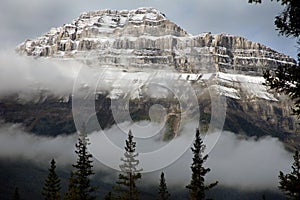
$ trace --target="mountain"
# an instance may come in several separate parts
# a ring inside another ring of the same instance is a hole
[[[194,36],[188,33],[177,25],[167,19],[164,14],[153,8],[141,8],[136,10],[128,11],[104,10],[82,14],[70,24],[66,24],[58,28],[52,28],[48,33],[34,40],[27,40],[18,47],[19,52],[32,56],[54,57],[67,58],[71,57],[76,59],[91,54],[90,51],[94,50],[93,55],[96,60],[98,65],[110,65],[128,67],[127,63],[123,63],[121,59],[126,60],[130,63],[130,67],[148,68],[173,68],[181,72],[191,72],[195,73],[205,71],[205,65],[210,65],[208,71],[213,71],[254,75],[260,75],[264,69],[274,69],[279,65],[291,65],[296,64],[294,60],[267,47],[258,43],[252,42],[244,38],[225,34],[214,35],[209,33],[205,33]]]
[[[66,63],[64,73],[72,73],[68,69],[69,60],[73,64],[83,66],[74,83],[74,89],[59,95],[52,89],[40,87],[37,79],[29,86],[37,90],[12,92],[5,96],[0,96],[0,127],[3,123],[20,123],[26,131],[36,135],[57,136],[76,132],[74,121],[74,102],[83,100],[82,109],[88,110],[83,101],[94,99],[97,120],[103,129],[127,120],[129,116],[133,121],[150,120],[162,120],[161,116],[165,117],[167,126],[163,131],[163,139],[167,140],[177,135],[180,130],[179,122],[184,118],[196,116],[204,131],[214,128],[222,128],[247,137],[258,137],[273,136],[281,140],[290,150],[294,147],[300,148],[299,126],[296,117],[291,115],[292,102],[285,96],[269,90],[264,84],[263,71],[269,69],[276,69],[279,65],[292,66],[296,63],[293,59],[270,48],[242,37],[225,34],[212,34],[208,32],[197,35],[192,35],[171,21],[161,12],[153,8],[139,8],[135,10],[103,10],[84,13],[70,23],[56,28],[35,39],[26,40],[16,48],[16,52],[24,57],[39,61],[62,61]],[[0,199],[10,199],[16,185],[20,187],[20,193],[24,199],[40,199],[41,184],[47,172],[47,166],[38,165],[20,157],[16,161],[5,158],[1,158]],[[283,199],[282,195],[275,191],[246,191],[221,185],[211,192],[215,198],[232,199],[259,199],[262,193],[273,199]],[[100,187],[100,196],[112,188],[107,183],[106,175],[96,173],[100,176],[94,179]],[[58,168],[64,186],[66,186],[69,170]],[[186,199],[186,193],[181,186],[178,191],[174,188],[175,198]],[[88,121],[87,132],[96,129],[94,115]],[[148,188],[142,194],[153,200],[154,188]],[[164,107],[165,116],[159,107]],[[183,112],[186,108],[191,112],[187,113]],[[212,123],[221,119],[221,123]]]
[[[75,60],[94,69],[106,69],[101,78],[103,87],[99,86],[96,97],[96,104],[97,116],[101,126],[106,127],[116,123],[111,110],[111,100],[118,99],[128,99],[130,108],[130,116],[135,120],[149,119],[148,112],[151,106],[157,103],[166,106],[169,116],[175,114],[178,118],[178,102],[174,104],[176,97],[161,87],[153,89],[156,93],[152,92],[148,84],[154,80],[166,79],[170,82],[175,80],[187,83],[191,85],[196,95],[200,109],[200,122],[208,125],[212,117],[211,104],[215,95],[226,97],[226,117],[224,128],[233,132],[253,136],[260,136],[271,135],[277,137],[290,146],[300,147],[300,137],[295,131],[299,128],[295,117],[291,115],[291,103],[287,97],[270,91],[264,86],[263,71],[269,69],[275,69],[281,65],[290,66],[296,63],[293,59],[261,44],[250,41],[242,37],[225,34],[218,34],[204,33],[197,35],[192,35],[171,21],[161,12],[153,8],[141,8],[134,10],[103,10],[84,13],[70,23],[57,28],[52,28],[49,32],[35,39],[27,40],[18,46],[16,51],[20,54],[41,59]],[[5,121],[23,123],[32,132],[39,134],[57,135],[63,133],[71,133],[75,131],[71,113],[72,94],[66,94],[66,100],[62,101],[48,94],[34,103],[30,102],[20,103],[21,96],[17,94],[1,101],[1,112]],[[177,93],[184,94],[186,90],[182,87]],[[176,83],[176,87],[180,88],[180,84]],[[87,82],[84,87],[89,88]]]

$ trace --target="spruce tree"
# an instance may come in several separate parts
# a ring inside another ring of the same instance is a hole
[[[92,153],[91,155],[86,147],[90,144],[89,143],[85,129],[85,126],[83,125],[82,129],[79,133],[78,141],[76,145],[75,144],[76,149],[75,152],[78,156],[76,164],[73,164],[74,171],[71,174],[69,181],[69,187],[65,197],[66,198],[70,200],[91,200],[97,198],[92,194],[95,192],[96,188],[91,185],[90,176],[94,175],[93,169],[92,171],[93,163],[92,165],[93,160]]]
[[[114,197],[112,192],[109,192],[104,196],[104,200],[114,200]]]
[[[299,200],[300,198],[300,160],[299,151],[296,151],[293,157],[294,158],[294,162],[292,166],[292,172],[288,174],[285,174],[281,171],[280,170],[279,177],[279,189],[283,191],[288,199]]]
[[[202,156],[203,151],[204,153],[205,146],[203,143],[202,139],[201,139],[199,130],[197,128],[196,132],[196,136],[194,141],[193,146],[191,149],[193,153],[193,162],[191,166],[192,174],[192,179],[189,185],[186,186],[187,189],[189,189],[189,199],[192,200],[204,200],[205,198],[205,192],[210,189],[217,185],[218,182],[213,183],[208,185],[205,185],[205,178],[204,178],[207,173],[210,172],[210,169],[204,167],[204,163],[207,159],[209,155]]]
[[[168,191],[166,182],[163,171],[161,174],[160,182],[158,190],[158,196],[157,200],[166,200],[170,199],[170,193]]]
[[[65,193],[64,198],[66,200],[76,200],[80,199],[79,197],[79,193],[76,183],[74,176],[74,172],[71,171],[70,176],[68,182],[68,191]]]
[[[275,21],[274,23],[277,29],[281,35],[290,36],[296,37],[296,38],[300,36],[300,14],[299,16],[300,11],[300,7],[299,0],[276,0],[276,1],[281,3],[282,6],[284,6],[284,10],[280,14],[275,17]],[[262,0],[248,0],[249,3],[262,3]]]
[[[14,200],[20,200],[19,190],[18,187],[16,187],[12,198]]]
[[[275,71],[268,70],[264,72],[264,77],[266,80],[266,85],[277,92],[286,94],[293,100],[294,106],[292,110],[294,114],[300,117],[300,52],[298,47],[298,63],[292,66],[288,65],[282,65],[278,67]],[[277,0],[275,1],[280,2],[284,9],[280,14],[275,17],[275,25],[280,34],[287,37],[293,36],[297,41],[298,45],[300,45],[300,5],[299,0]],[[263,0],[249,0],[249,3],[261,3]]]
[[[124,200],[138,200],[139,196],[138,191],[136,185],[136,181],[141,178],[141,173],[142,169],[138,169],[139,160],[137,160],[138,153],[134,151],[136,151],[136,142],[133,141],[133,136],[131,130],[130,130],[128,134],[128,138],[126,141],[124,157],[121,158],[122,163],[123,162],[120,166],[121,173],[119,174],[118,181],[116,182],[118,185],[115,189],[118,194],[117,195],[117,199]]]
[[[55,171],[56,167],[56,164],[54,158],[53,160],[52,158],[50,167],[48,170],[48,175],[44,183],[42,195],[43,195],[45,200],[56,200],[60,199],[60,191],[61,187],[60,184],[60,180]]]

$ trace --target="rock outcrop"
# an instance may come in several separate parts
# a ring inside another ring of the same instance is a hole
[[[17,47],[17,52],[30,56],[66,59],[73,59],[79,61],[95,68],[110,67],[106,69],[115,69],[106,77],[102,77],[105,84],[110,86],[106,97],[101,96],[101,100],[97,99],[100,105],[108,99],[123,98],[128,95],[137,105],[136,116],[141,119],[145,119],[149,105],[155,101],[147,92],[145,87],[149,78],[149,71],[154,72],[162,77],[171,70],[174,74],[173,79],[186,81],[190,83],[198,95],[199,103],[202,107],[201,114],[206,120],[210,118],[210,111],[208,91],[227,97],[227,112],[225,124],[225,129],[240,133],[244,133],[251,136],[273,135],[294,146],[300,146],[300,136],[295,133],[299,128],[295,117],[291,116],[291,102],[284,96],[271,92],[264,86],[263,71],[267,69],[276,69],[279,65],[290,66],[296,63],[292,58],[277,52],[261,44],[250,41],[242,37],[225,34],[219,34],[203,33],[199,35],[191,35],[174,23],[167,19],[165,15],[153,8],[140,8],[136,10],[106,10],[84,13],[70,23],[57,28],[53,28],[46,34],[35,39],[25,41]],[[133,85],[136,90],[131,94],[126,94],[125,85]],[[99,107],[107,111],[111,106],[106,103]],[[109,114],[106,125],[114,123]],[[4,102],[5,108],[12,110],[11,104]],[[126,77],[126,80],[117,81],[118,77]],[[164,97],[161,103],[166,104]]]
[[[292,65],[296,62],[291,58],[279,53],[259,43],[252,42],[242,37],[225,34],[217,34],[205,33],[194,36],[188,33],[177,25],[166,18],[164,14],[153,8],[140,8],[140,9],[129,11],[106,10],[84,13],[70,24],[66,24],[57,28],[53,28],[46,34],[38,38],[26,41],[17,48],[18,52],[32,56],[72,58],[79,59],[93,59],[93,64],[98,66],[105,65],[110,65],[121,66],[125,68],[131,67],[144,68],[171,68],[181,72],[191,72],[195,73],[204,71],[213,72],[239,73],[253,75],[261,75],[264,69],[274,69],[280,65]]]

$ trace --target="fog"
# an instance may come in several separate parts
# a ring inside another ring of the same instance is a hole
[[[243,139],[231,132],[223,131],[217,143],[209,154],[208,161],[204,164],[212,170],[206,175],[208,183],[218,181],[220,185],[223,185],[248,190],[271,189],[276,190],[278,185],[278,175],[280,170],[286,172],[290,171],[290,167],[292,162],[292,156],[284,148],[283,144],[275,138],[267,137],[257,140],[253,138]],[[176,180],[182,180],[182,182],[188,183],[191,176],[189,170],[182,170],[183,167],[191,164],[192,156],[191,151],[189,151],[177,162],[166,169],[166,176],[168,181],[176,183]]]
[[[24,160],[31,161],[38,165],[47,166],[50,160],[54,158],[60,166],[65,166],[70,164],[74,162],[76,157],[73,153],[75,149],[74,145],[76,141],[76,135],[66,136],[58,136],[54,138],[50,137],[44,137],[38,136],[25,132],[20,125],[16,124],[13,125],[9,124],[2,124],[0,128],[0,157],[5,159],[16,160]]]
[[[18,93],[22,99],[31,100],[34,96],[46,91],[57,96],[65,96],[72,93],[74,82],[82,65],[73,60],[60,60],[19,56],[10,49],[2,49],[6,46],[12,47],[30,37],[36,37],[49,30],[51,26],[59,26],[64,23],[68,23],[81,12],[89,10],[109,8],[135,8],[139,6],[155,6],[161,10],[173,21],[194,34],[209,31],[216,33],[223,32],[245,36],[249,39],[260,42],[266,45],[295,57],[296,48],[292,48],[296,41],[285,38],[279,38],[272,22],[275,15],[283,9],[277,4],[266,3],[259,7],[253,7],[245,2],[232,1],[228,3],[224,1],[217,1],[213,3],[194,1],[189,4],[180,0],[177,4],[186,6],[178,6],[174,3],[158,1],[151,2],[131,1],[130,5],[126,2],[119,2],[109,3],[105,1],[88,4],[82,1],[78,2],[69,1],[63,2],[45,0],[44,2],[33,0],[26,2],[13,3],[7,0],[1,3],[0,12],[2,27],[0,37],[3,44],[0,53],[0,97]],[[209,154],[206,164],[212,170],[207,176],[208,182],[219,181],[223,185],[249,190],[264,189],[276,189],[278,182],[278,175],[279,169],[286,172],[290,170],[292,156],[284,148],[283,144],[275,138],[268,137],[257,140],[253,138],[240,138],[234,133],[223,131],[217,143]],[[51,158],[55,158],[59,167],[69,167],[77,160],[74,152],[77,135],[50,137],[36,136],[25,131],[21,125],[11,124],[0,124],[0,158],[4,159],[29,161],[46,168]],[[143,174],[144,179],[150,184],[157,184],[160,172],[165,171],[168,186],[184,186],[189,182],[191,175],[190,167],[192,159],[192,154],[187,145],[194,130],[190,127],[186,127],[183,134],[175,140],[174,144],[179,145],[172,149],[188,149],[177,161],[155,172]],[[152,132],[157,132],[157,124],[152,123],[145,129],[138,129],[129,123],[123,123],[106,130],[105,133],[117,149],[122,150],[127,130],[132,129],[134,135],[137,131],[141,135],[149,136]],[[137,148],[141,153],[162,148],[168,144],[159,140],[159,134],[147,141],[138,139]],[[90,136],[92,153],[99,152],[106,143],[99,137],[100,133],[92,133]],[[105,149],[104,155],[108,160],[113,158],[116,166],[120,160],[120,150],[117,154],[109,149]],[[103,164],[95,164],[95,171],[108,170]],[[145,165],[160,163],[159,160],[143,160]],[[87,72],[85,83],[92,79]],[[214,138],[215,134],[211,134],[206,138]],[[70,8],[70,4],[74,3],[75,7]],[[166,154],[159,154],[167,159]],[[170,158],[174,152],[170,150]],[[106,181],[115,181],[107,178]],[[19,17],[15,16],[18,11]]]
[[[153,82],[159,86],[168,87],[168,89],[187,90],[185,87],[190,84],[182,80],[175,80],[178,85],[174,86],[174,79],[178,79],[178,72],[168,69],[163,69],[164,73],[158,73],[159,69],[155,71],[147,70],[137,73],[123,72],[121,68],[113,68],[110,66],[89,66],[73,59],[37,58],[18,55],[11,51],[2,51],[0,54],[0,98],[12,95],[18,94],[19,99],[26,101],[36,100],[44,96],[67,97],[73,93],[79,98],[82,91],[86,95],[96,90],[101,92],[106,91],[112,92],[117,91],[117,96],[119,91],[133,93],[133,95],[138,95],[139,87],[147,81],[153,85]],[[162,95],[163,92],[155,94],[157,96]],[[136,83],[137,76],[140,80]],[[156,79],[162,82],[160,85]],[[127,62],[124,58],[123,63]],[[92,95],[93,100],[96,97]],[[117,77],[122,77],[122,79],[116,78]]]
[[[279,170],[286,172],[290,171],[290,167],[292,162],[292,156],[284,148],[283,144],[275,138],[268,137],[260,139],[248,138],[249,139],[241,138],[232,132],[223,131],[217,143],[209,154],[206,166],[211,168],[211,172],[207,174],[207,181],[212,182],[218,180],[221,186],[223,185],[247,190],[268,189],[276,189],[278,184],[278,176]],[[69,136],[60,136],[53,138],[37,136],[25,132],[20,125],[3,124],[0,129],[0,158],[15,160],[22,159],[27,160],[45,167],[46,168],[51,158],[55,158],[58,166],[64,167],[66,166],[70,167],[75,161],[74,145],[76,141],[76,134]],[[184,187],[189,181],[191,176],[190,166],[192,161],[192,155],[190,149],[175,162],[157,171],[149,173],[143,174],[143,182],[157,185],[160,172],[164,170],[169,187],[180,186]],[[134,135],[135,128],[126,122],[105,130],[105,134],[109,135],[112,142],[120,148],[123,148],[126,135],[122,128],[132,129]],[[142,147],[137,143],[139,151],[153,151],[153,148],[160,148],[167,143],[157,141],[159,137],[153,137],[148,143],[144,142]],[[96,143],[98,147],[104,145],[104,141],[97,140],[99,133],[95,132],[88,136],[92,145]],[[105,152],[106,158],[115,159],[120,162],[119,155],[113,154],[115,153],[108,148]],[[109,169],[96,161],[94,168],[96,171]],[[155,128],[156,124],[150,123],[145,135],[151,133],[151,127]],[[114,182],[115,179],[105,177],[105,181]],[[185,136],[181,136],[176,140],[181,141],[186,140]],[[119,133],[124,135],[116,142]],[[97,149],[93,148],[92,153],[95,154]],[[212,134],[205,137],[214,137]],[[172,156],[172,151],[169,156]],[[109,171],[116,172],[115,170]]]
[[[48,59],[44,59],[42,58],[38,59],[31,57],[24,56],[20,56],[10,51],[4,52],[0,52],[0,64],[1,68],[0,79],[0,96],[3,96],[15,93],[19,93],[21,95],[26,95],[29,97],[36,93],[38,94],[42,91],[49,91],[54,94],[58,96],[69,94],[72,92],[73,84],[74,80],[77,75],[81,65],[75,61]]]

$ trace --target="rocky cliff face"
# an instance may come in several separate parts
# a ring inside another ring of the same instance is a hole
[[[101,108],[107,111],[110,107],[106,100],[129,97],[137,106],[134,112],[138,119],[144,119],[150,104],[160,99],[162,104],[167,104],[166,95],[161,94],[164,90],[158,90],[160,94],[156,97],[151,96],[146,86],[151,73],[155,72],[155,76],[164,77],[172,72],[171,79],[180,80],[190,83],[198,95],[198,100],[203,109],[200,113],[209,120],[211,106],[206,103],[212,100],[208,98],[208,91],[227,97],[227,111],[225,128],[238,133],[244,133],[252,136],[273,135],[293,145],[300,145],[299,135],[294,134],[298,128],[295,118],[289,114],[291,104],[286,97],[270,92],[263,84],[264,80],[262,76],[263,71],[267,69],[274,69],[281,65],[294,65],[295,61],[291,58],[275,51],[259,43],[253,42],[241,37],[224,34],[217,34],[205,33],[195,36],[190,34],[166,18],[164,14],[152,8],[141,8],[136,10],[126,11],[106,10],[84,13],[70,23],[57,28],[53,28],[46,34],[35,39],[25,41],[17,47],[17,52],[30,56],[66,59],[73,59],[97,68],[110,67],[106,69],[107,76],[102,77],[105,84],[110,86],[105,92],[106,96],[97,101]],[[2,112],[11,113],[12,109],[10,104],[4,100]],[[110,114],[107,120],[106,125],[114,123]],[[136,90],[128,92],[127,85],[133,86]],[[55,122],[55,114],[50,118]],[[28,127],[32,124],[27,119]],[[63,122],[60,117],[58,122]],[[70,121],[66,124],[70,127]],[[35,125],[40,123],[34,121]],[[103,91],[98,91],[103,95]],[[6,116],[14,116],[10,114]]]
[[[46,34],[38,38],[25,41],[16,49],[20,52],[31,56],[54,57],[58,57],[67,58],[72,57],[76,59],[92,57],[95,65],[112,65],[125,67],[150,68],[172,68],[182,72],[202,72],[206,70],[210,72],[219,72],[237,73],[255,75],[261,75],[263,70],[272,68],[273,69],[280,65],[291,65],[295,63],[293,59],[277,52],[261,44],[249,41],[241,37],[224,34],[217,35],[206,33],[194,36],[189,34],[184,30],[166,18],[164,14],[153,8],[140,8],[140,9],[128,11],[104,10],[86,13],[82,14],[70,24],[66,24],[57,28],[53,28]]]

